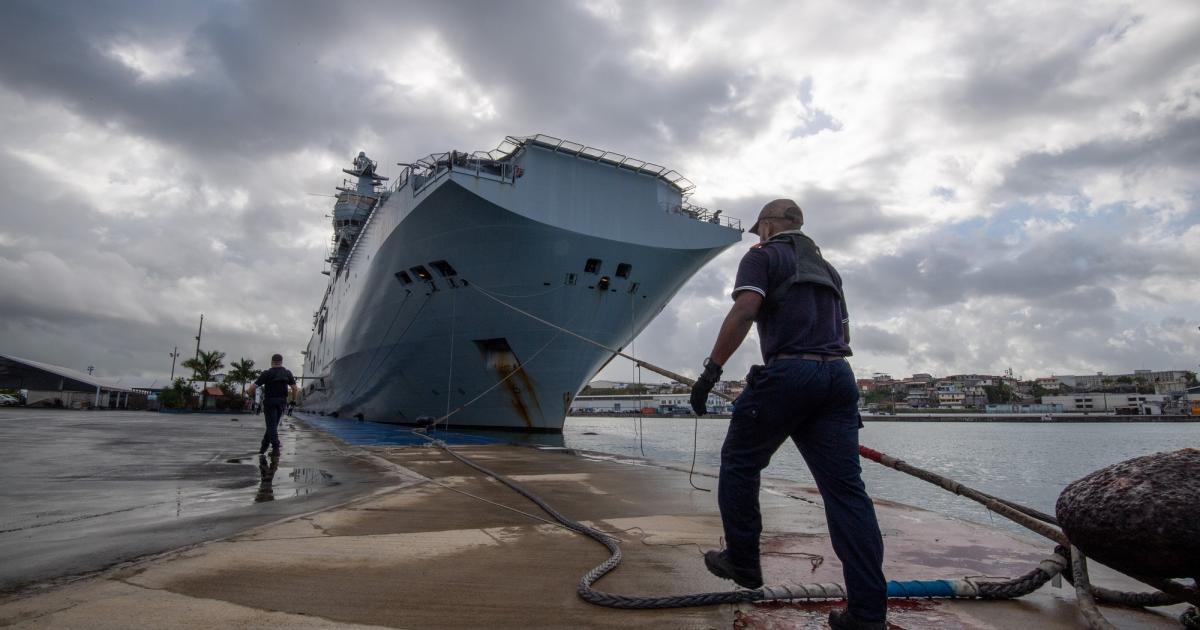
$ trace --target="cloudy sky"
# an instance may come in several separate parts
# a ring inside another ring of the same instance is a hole
[[[329,235],[327,196],[359,149],[386,165],[446,149],[492,149],[507,135],[551,134],[671,166],[698,184],[692,202],[750,220],[765,201],[783,195],[801,202],[809,231],[843,272],[854,321],[854,365],[859,375],[974,372],[1038,375],[1196,368],[1200,356],[1200,2],[1158,2],[820,3],[584,0],[576,2],[84,2],[8,0],[0,12],[0,352],[82,369],[138,386],[166,380],[173,346],[190,355],[199,313],[205,312],[205,346],[259,361],[281,347],[295,366],[309,335],[310,316],[323,291],[322,260]],[[697,274],[635,344],[637,355],[675,370],[695,373],[727,308],[736,262],[754,237],[750,236]],[[729,373],[740,374],[758,355],[752,339],[732,360]],[[633,370],[618,360],[602,376],[628,380]]]

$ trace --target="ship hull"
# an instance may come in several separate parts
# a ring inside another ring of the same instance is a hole
[[[559,432],[574,396],[613,354],[576,337],[571,332],[611,348],[623,347],[646,326],[691,275],[740,236],[739,232],[680,216],[668,217],[670,230],[617,239],[629,220],[646,224],[646,213],[661,212],[652,203],[643,208],[617,203],[608,210],[615,225],[582,221],[555,207],[581,195],[589,196],[586,168],[563,187],[534,179],[505,183],[454,172],[414,194],[400,188],[381,205],[346,267],[333,276],[307,353],[304,408],[309,411],[377,421],[413,424],[427,418],[445,418],[448,426]],[[563,156],[525,156],[530,171],[549,176],[551,167],[538,168],[539,157],[549,166],[559,166]]]

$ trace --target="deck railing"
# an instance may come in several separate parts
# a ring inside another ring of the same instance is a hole
[[[723,210],[712,210],[684,202],[683,204],[675,205],[670,205],[665,208],[667,212],[672,213],[681,214],[697,220],[727,227],[741,231],[741,221],[737,218],[722,215]]]
[[[686,200],[696,186],[679,173],[662,166],[578,143],[542,134],[523,137],[508,136],[497,148],[490,151],[461,152],[455,151],[431,154],[412,163],[400,163],[403,169],[387,190],[390,194],[410,186],[413,197],[453,172],[469,174],[478,178],[513,184],[522,174],[521,167],[511,160],[522,148],[532,145],[657,178],[676,189],[682,196],[682,203],[665,209],[670,212],[741,231],[741,219],[721,215],[721,210],[711,210],[690,204]]]
[[[508,146],[520,147],[526,144],[531,144],[552,150],[556,152],[569,154],[655,177],[671,185],[686,197],[694,190],[695,185],[676,171],[668,169],[665,167],[613,152],[542,134],[522,138],[508,137],[497,150],[491,151],[489,155],[502,151]]]

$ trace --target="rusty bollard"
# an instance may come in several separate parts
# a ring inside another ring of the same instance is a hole
[[[1096,471],[1068,485],[1057,500],[1056,515],[1066,536],[1089,557],[1127,573],[1167,578],[1200,577],[1200,450],[1189,448],[1131,459]]]

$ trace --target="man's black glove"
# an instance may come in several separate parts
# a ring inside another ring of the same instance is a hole
[[[692,408],[696,415],[703,416],[707,411],[707,401],[709,394],[722,374],[722,367],[711,360],[711,358],[706,358],[704,364],[704,372],[696,381],[691,391],[690,402]]]

